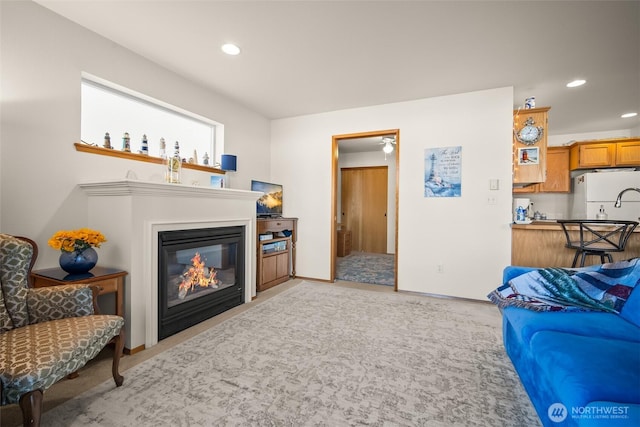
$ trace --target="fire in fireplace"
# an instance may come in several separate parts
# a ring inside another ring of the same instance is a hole
[[[244,303],[244,239],[245,227],[240,226],[214,228],[165,231],[158,232],[158,340],[163,339],[236,306]]]

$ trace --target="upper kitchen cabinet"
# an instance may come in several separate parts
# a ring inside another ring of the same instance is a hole
[[[513,182],[514,186],[520,186],[530,184],[545,182],[547,170],[547,146],[548,124],[548,112],[551,107],[540,107],[542,108],[514,110],[513,115],[514,120],[513,133]]]
[[[569,193],[571,190],[571,181],[569,168],[570,154],[569,147],[547,147],[547,169],[545,182],[526,186],[513,188],[513,193]]]
[[[571,191],[571,180],[569,168],[570,155],[568,147],[549,147],[547,150],[547,173],[545,182],[538,184],[539,188],[539,192],[562,192],[567,193]]]
[[[640,137],[634,137],[632,138],[611,139],[605,140],[581,141],[573,143],[570,147],[570,170],[617,167],[640,167]]]

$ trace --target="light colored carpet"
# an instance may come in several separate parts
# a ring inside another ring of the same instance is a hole
[[[43,414],[43,426],[254,426],[418,426],[489,426],[537,426],[539,421],[502,347],[499,311],[489,304],[441,299],[403,293],[380,292],[308,282],[303,282],[127,370],[123,387],[116,388],[111,379]]]
[[[338,257],[336,264],[336,279],[354,282],[376,284],[390,286],[394,286],[395,282],[395,255],[391,254],[380,254],[361,252],[353,252],[345,257]]]

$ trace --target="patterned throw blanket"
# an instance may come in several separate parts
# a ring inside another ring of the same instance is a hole
[[[588,267],[570,269],[564,268],[545,268],[536,270],[523,274],[512,279],[489,294],[488,298],[501,308],[515,306],[537,311],[599,311],[619,313],[635,286],[640,283],[640,258],[635,258],[628,261],[617,262]]]

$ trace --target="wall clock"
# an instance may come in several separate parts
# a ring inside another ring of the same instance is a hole
[[[515,132],[515,136],[518,141],[523,144],[528,145],[534,145],[542,138],[544,130],[543,126],[535,126],[535,122],[531,116],[525,122],[523,127],[518,131]]]

